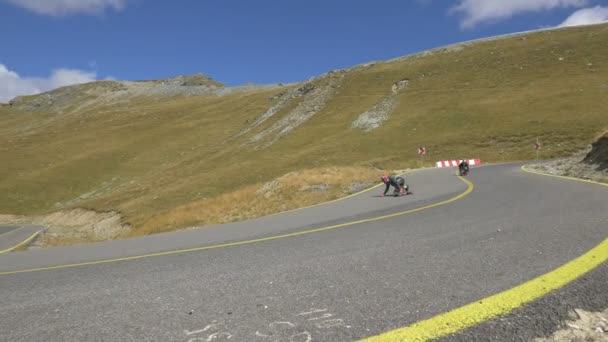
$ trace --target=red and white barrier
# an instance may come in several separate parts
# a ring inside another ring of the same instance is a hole
[[[436,162],[436,166],[439,168],[453,167],[457,167],[460,163],[461,160],[446,160],[444,161],[440,161]],[[481,163],[480,159],[469,159],[468,162],[470,166],[476,165],[480,165]]]

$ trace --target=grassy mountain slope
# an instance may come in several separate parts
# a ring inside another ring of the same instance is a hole
[[[89,101],[85,107],[76,102],[59,110],[41,105],[34,109],[24,106],[0,107],[0,213],[30,215],[77,207],[119,211],[137,230],[153,222],[167,222],[148,231],[156,231],[207,222],[195,215],[180,221],[163,220],[164,213],[234,191],[246,185],[261,184],[293,171],[334,166],[358,166],[388,169],[418,166],[416,148],[425,144],[429,163],[446,158],[478,157],[487,162],[531,159],[535,156],[532,144],[538,136],[543,144],[542,156],[546,158],[566,155],[583,147],[608,125],[608,24],[541,32],[444,48],[387,62],[373,63],[327,74],[303,84],[224,94],[203,94],[192,96],[134,96],[116,101]],[[380,127],[368,132],[352,127],[352,122],[389,96],[395,107]],[[391,95],[394,82],[407,81],[403,90]],[[259,117],[274,106],[277,110],[264,121]],[[64,88],[64,98],[73,89],[91,84]],[[27,98],[32,101],[47,94]],[[374,178],[373,172],[365,177]]]

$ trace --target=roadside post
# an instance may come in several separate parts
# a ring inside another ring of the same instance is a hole
[[[418,150],[418,154],[420,155],[420,167],[423,167],[424,165],[424,155],[426,154],[426,150],[424,146],[420,146]]]
[[[536,152],[536,160],[538,161],[539,159],[541,147],[541,145],[538,138],[537,137],[537,141],[534,143],[534,147]]]

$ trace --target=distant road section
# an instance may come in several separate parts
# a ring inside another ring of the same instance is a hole
[[[15,225],[4,225],[0,227],[0,254],[8,253],[28,243],[32,240],[40,233],[44,230],[44,227],[31,225],[25,225],[21,226]]]
[[[16,225],[0,225],[0,238],[5,234],[6,234],[21,227],[22,226]]]

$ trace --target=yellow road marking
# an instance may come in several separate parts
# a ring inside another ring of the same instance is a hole
[[[288,234],[279,235],[268,237],[209,246],[198,247],[187,249],[168,251],[121,258],[109,259],[87,262],[61,265],[4,272],[0,272],[0,275],[5,275],[38,271],[58,269],[115,262],[133,260],[152,257],[177,254],[221,248],[255,243],[275,240],[330,230],[359,224],[392,218],[424,210],[448,204],[464,197],[471,193],[474,188],[473,183],[461,177],[458,178],[467,184],[467,189],[463,192],[451,198],[440,202],[417,208],[397,213],[366,219],[339,224],[326,227],[317,228]]]
[[[608,260],[608,238],[581,256],[552,271],[513,288],[456,309],[416,323],[408,326],[390,331],[362,340],[366,342],[408,341],[425,341],[442,337],[460,331],[501,315],[508,314],[513,310],[524,305],[568,284]],[[551,175],[529,170],[523,165],[522,170],[527,172],[608,186],[607,184],[570,177]]]
[[[425,341],[442,337],[459,331],[495,317],[509,313],[514,309],[541,297],[556,289],[560,288],[595,268],[608,259],[608,238],[601,243],[583,255],[552,271],[516,287],[445,313],[409,326],[391,331],[362,340],[366,342],[403,341]]]
[[[29,237],[16,245],[7,249],[3,250],[0,251],[0,254],[6,253],[11,251],[29,242],[33,239],[38,235],[40,234],[40,231],[37,232],[33,234]]]
[[[572,177],[557,175],[550,174],[537,171],[531,170],[527,168],[529,165],[522,165],[521,169],[526,172],[535,174],[540,175],[553,177],[560,178],[577,181],[601,185],[604,186],[608,186],[608,184],[607,183],[603,183],[591,180],[584,179]]]

